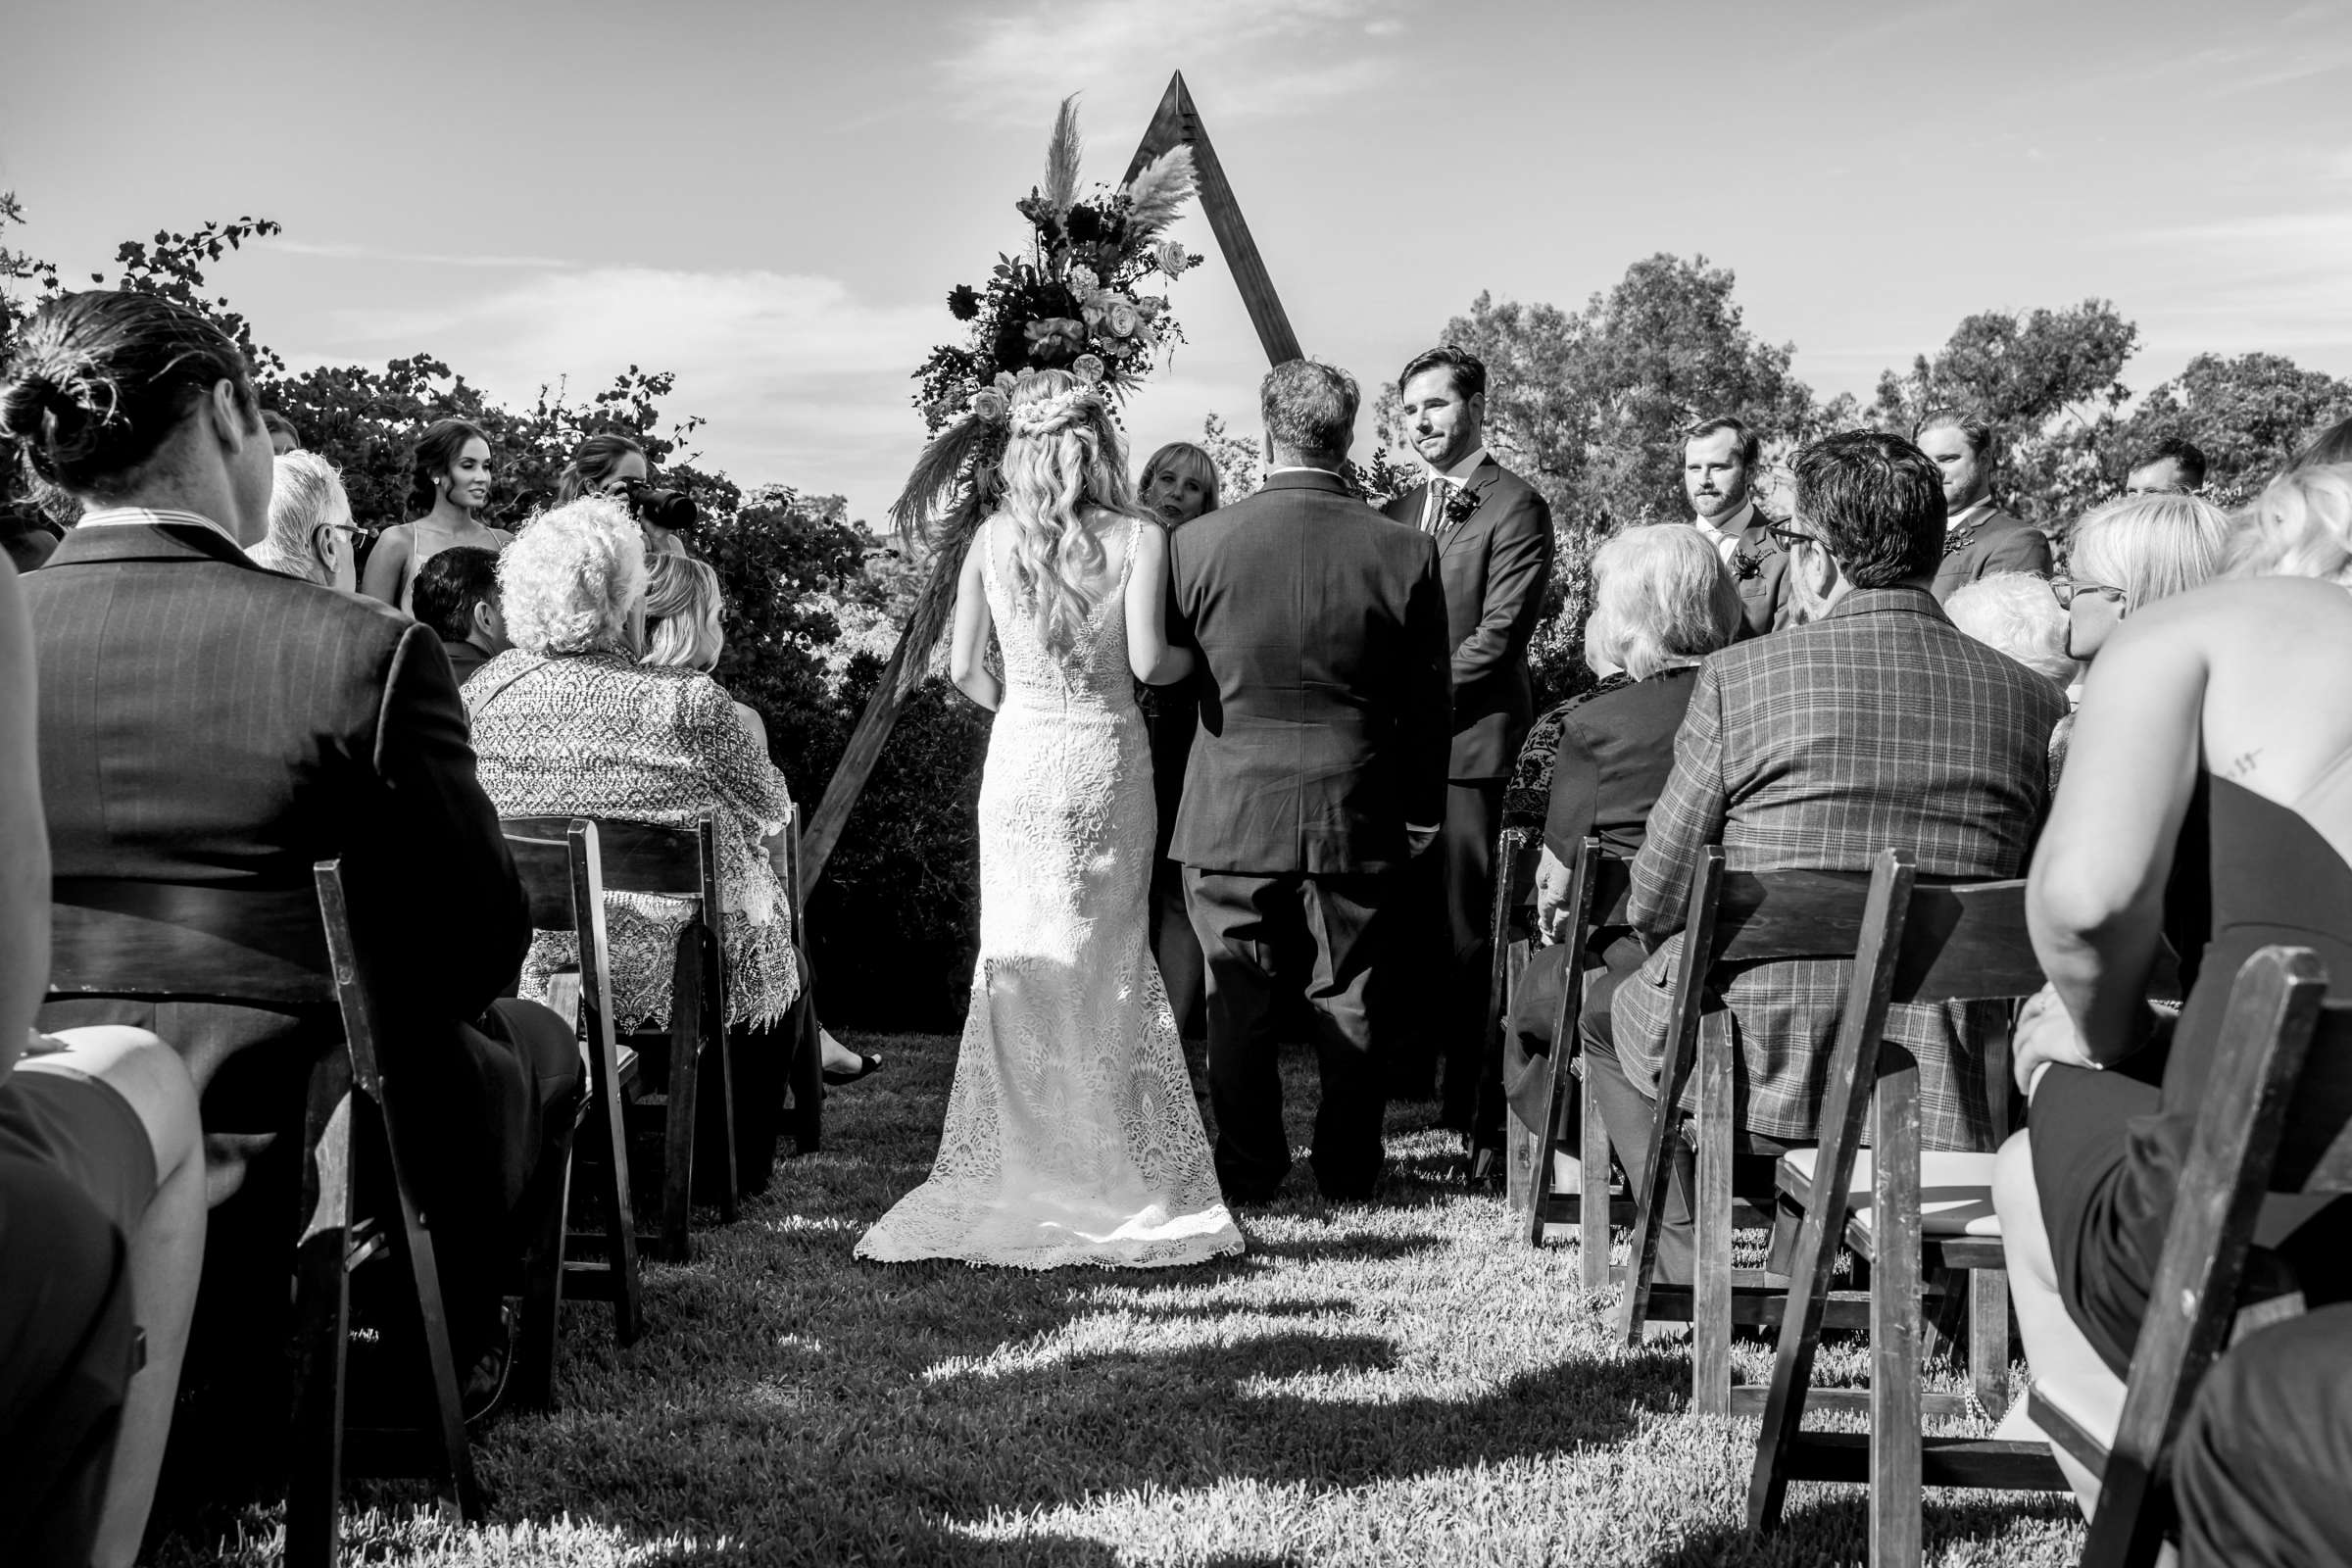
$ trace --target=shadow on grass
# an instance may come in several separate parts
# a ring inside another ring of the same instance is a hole
[[[1746,1528],[1744,1487],[1735,1500],[1740,1518],[1700,1528],[1673,1547],[1652,1554],[1646,1568],[1768,1568],[1868,1559],[1868,1495],[1862,1487],[1812,1484],[1795,1487],[1774,1531],[1759,1538]],[[1969,1560],[2002,1561],[2021,1525],[2040,1524],[2058,1542],[2072,1536],[2070,1562],[2080,1549],[2082,1533],[2080,1516],[2069,1497],[2053,1494],[2004,1494],[1949,1489],[1929,1489],[1923,1505],[1921,1562],[1934,1563],[1956,1551]]]

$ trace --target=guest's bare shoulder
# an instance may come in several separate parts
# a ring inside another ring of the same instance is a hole
[[[2238,650],[2264,658],[2313,646],[2311,638],[2326,646],[2352,645],[2352,589],[2315,578],[2278,576],[2221,580],[2135,611],[2121,629],[2133,642],[2162,638],[2183,639],[2208,646],[2216,653]]]

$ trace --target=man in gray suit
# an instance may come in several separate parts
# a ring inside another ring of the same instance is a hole
[[[1351,443],[1358,388],[1343,370],[1296,360],[1269,372],[1260,394],[1272,469],[1258,494],[1204,515],[1170,535],[1170,638],[1197,651],[1200,712],[1170,855],[1184,866],[1189,911],[1206,957],[1209,1056],[1217,1174],[1229,1201],[1271,1199],[1290,1167],[1278,1067],[1283,1003],[1303,999],[1315,1013],[1322,1089],[1310,1159],[1324,1195],[1369,1197],[1382,1163],[1383,1056],[1391,1037],[1384,964],[1401,871],[1415,849],[1433,839],[1445,808],[1449,701],[1445,609],[1434,538],[1386,520],[1354,497],[1337,473]]]
[[[1862,431],[1823,439],[1795,460],[1795,520],[1777,526],[1805,624],[1728,648],[1705,661],[1677,737],[1675,762],[1633,866],[1628,917],[1652,954],[1608,1003],[1585,1017],[1589,1084],[1630,1173],[1642,1180],[1667,1024],[1668,978],[1680,948],[1690,872],[1707,845],[1721,845],[1730,871],[1863,870],[1887,847],[1912,850],[1923,877],[1996,879],[2022,875],[2046,800],[2046,745],[2066,703],[2054,684],[1954,628],[1929,591],[1944,537],[1944,501],[1936,464],[1898,436]],[[1735,1067],[1740,1142],[1734,1182],[1745,1195],[1771,1201],[1773,1157],[1792,1144],[1812,1142],[1849,963],[1828,958],[1754,963],[1719,980],[1740,1046]],[[1926,1147],[1984,1151],[1993,1147],[1981,1056],[1965,1008],[1908,1004],[1890,1009],[1886,1034],[1918,1056]],[[1676,1141],[1677,1178],[1661,1220],[1660,1278],[1687,1282],[1691,1259],[1688,1151]]]
[[[1993,427],[1979,414],[1947,407],[1928,413],[1915,429],[1914,441],[1940,471],[1946,508],[1946,531],[1932,590],[1939,603],[1959,588],[1987,575],[2020,571],[2046,578],[2052,574],[2053,558],[2048,538],[1995,503],[1991,494],[1996,459]]]

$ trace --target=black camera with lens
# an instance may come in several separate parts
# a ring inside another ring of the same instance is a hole
[[[645,479],[621,480],[620,494],[634,518],[642,524],[658,527],[670,532],[691,532],[699,526],[700,514],[695,502],[682,492],[653,488]]]

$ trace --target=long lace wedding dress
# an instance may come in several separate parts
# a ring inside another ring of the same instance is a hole
[[[858,1243],[857,1255],[886,1262],[941,1257],[1036,1269],[1080,1263],[1139,1267],[1186,1264],[1242,1250],[1243,1240],[1220,1194],[1174,1020],[1146,934],[1155,810],[1149,749],[1130,674],[1123,600],[1141,519],[1131,524],[1115,585],[1092,606],[1075,648],[1058,659],[1044,644],[1033,615],[1007,587],[1011,522],[993,518],[975,540],[1005,670],[980,795],[981,950],[939,1152],[928,1180],[897,1204]]]

